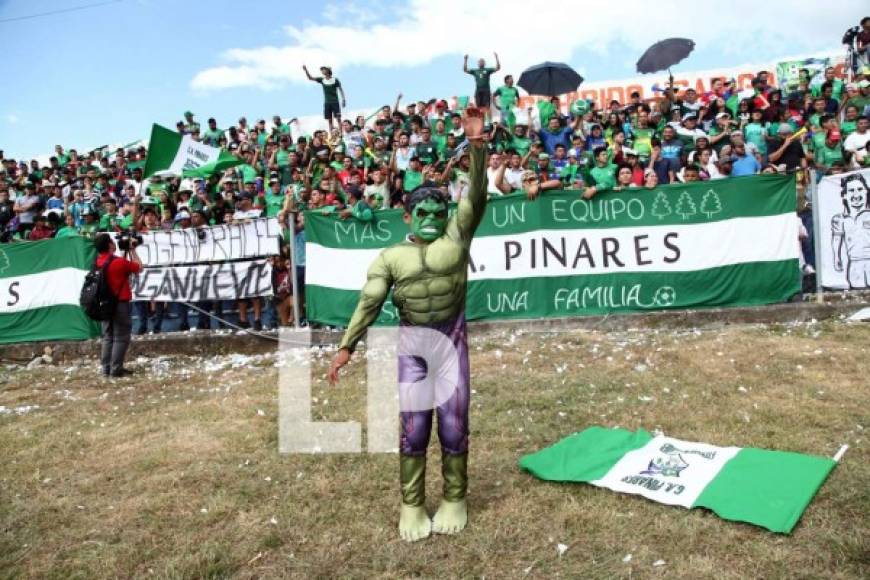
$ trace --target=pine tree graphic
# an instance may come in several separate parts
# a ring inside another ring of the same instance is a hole
[[[707,215],[708,218],[712,218],[713,215],[722,211],[721,201],[717,193],[711,189],[706,192],[702,198],[701,203],[701,212]]]
[[[673,213],[671,206],[664,191],[659,191],[656,196],[651,211],[652,215],[661,220]]]
[[[676,205],[676,213],[680,215],[683,220],[687,220],[691,217],[698,213],[696,205],[690,194],[686,191],[681,193]]]
[[[5,270],[10,266],[10,261],[6,253],[2,250],[0,250],[0,275],[2,275]]]

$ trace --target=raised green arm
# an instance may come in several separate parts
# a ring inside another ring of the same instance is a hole
[[[462,240],[470,240],[483,217],[487,199],[487,176],[486,167],[487,157],[485,144],[471,144],[470,149],[469,191],[468,195],[460,200],[457,209],[457,223]]]
[[[393,279],[382,251],[369,268],[367,275],[367,281],[361,291],[358,304],[341,341],[338,348],[346,348],[352,353],[368,327],[374,322],[377,317],[393,283]]]

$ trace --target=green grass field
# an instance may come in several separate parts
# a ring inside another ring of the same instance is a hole
[[[870,460],[865,429],[870,428],[870,326],[827,322],[789,326],[734,326],[713,330],[478,334],[472,329],[472,441],[469,527],[461,534],[406,545],[397,538],[398,472],[396,455],[280,455],[277,450],[277,370],[274,357],[154,358],[131,361],[136,377],[109,382],[97,377],[94,360],[29,370],[0,367],[0,528],[0,578],[276,578],[281,577],[426,578],[867,578],[870,574]],[[830,456],[844,443],[851,447],[789,537],[720,519],[708,512],[670,507],[586,485],[560,485],[541,482],[518,470],[517,458],[593,424],[662,430],[675,437],[721,445],[765,447]],[[316,419],[365,421],[364,366],[357,355],[337,388],[324,382],[328,352],[315,366],[314,412]],[[433,436],[428,483],[430,508],[434,509],[440,495],[439,450]]]

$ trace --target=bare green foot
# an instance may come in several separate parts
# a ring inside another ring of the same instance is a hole
[[[426,511],[424,506],[410,506],[402,504],[401,509],[399,528],[400,535],[404,541],[413,542],[429,537],[432,529],[432,523]]]
[[[458,501],[451,501],[443,500],[433,519],[433,523],[432,528],[435,533],[446,534],[454,534],[463,530],[467,524],[467,514],[466,501],[463,499]]]

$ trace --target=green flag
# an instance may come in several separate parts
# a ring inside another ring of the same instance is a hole
[[[92,241],[79,236],[65,238],[0,245],[0,343],[11,343],[50,340],[83,340],[99,335],[99,326],[87,317],[79,305],[80,292],[85,278],[95,259],[95,250]]]
[[[660,435],[654,436],[642,429],[635,432],[595,426],[574,434],[545,449],[520,458],[520,467],[540,479],[563,482],[584,482],[623,493],[640,495],[657,502],[688,508],[705,507],[725,519],[746,522],[780,533],[790,533],[836,463],[833,459],[788,452],[736,447],[719,447],[703,443],[689,442]]]
[[[167,172],[189,177],[206,177],[243,163],[243,159],[237,157],[221,149],[193,140],[190,135],[182,135],[159,125],[153,124],[148,149],[148,153],[143,174],[146,178],[157,172]]]

